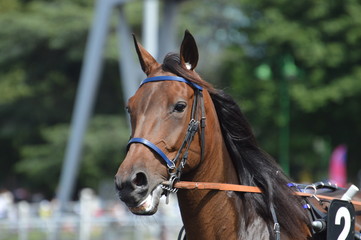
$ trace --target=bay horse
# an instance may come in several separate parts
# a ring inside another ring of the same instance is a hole
[[[244,192],[209,190],[180,190],[176,192],[187,239],[207,240],[216,239],[314,239],[308,213],[302,206],[303,198],[294,195],[295,190],[289,186],[290,181],[271,157],[259,147],[249,124],[235,101],[223,91],[215,89],[211,84],[203,80],[195,71],[198,61],[198,51],[196,43],[192,35],[186,30],[180,49],[180,54],[171,53],[166,56],[162,64],[158,63],[137,41],[134,35],[134,43],[141,67],[147,77],[141,84],[134,96],[130,98],[127,107],[131,121],[131,138],[127,147],[127,153],[115,176],[115,184],[120,198],[128,207],[132,213],[139,215],[150,215],[156,213],[161,195],[166,195],[175,190],[174,183],[178,181],[211,182],[256,186],[261,190],[262,194]]]

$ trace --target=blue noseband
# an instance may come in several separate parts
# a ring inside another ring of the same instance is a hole
[[[128,147],[126,148],[129,148],[132,143],[140,143],[146,146],[156,152],[166,163],[168,168],[170,169],[174,169],[175,167],[175,163],[168,158],[163,152],[163,151],[156,146],[156,145],[149,141],[143,138],[132,138],[128,143]]]

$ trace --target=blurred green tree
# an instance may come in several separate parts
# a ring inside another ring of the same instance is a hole
[[[125,152],[125,147],[129,138],[129,130],[126,121],[118,116],[98,115],[91,120],[84,142],[83,160],[80,167],[80,173],[78,183],[79,186],[85,186],[97,189],[101,179],[111,179],[118,167]],[[46,140],[43,144],[26,145],[22,148],[21,157],[22,160],[16,165],[16,171],[24,176],[25,179],[31,181],[31,187],[47,192],[52,192],[57,188],[62,162],[64,158],[65,147],[68,139],[69,128],[69,124],[59,124],[52,127],[43,128],[41,136]]]
[[[213,50],[220,46],[226,47],[226,51],[214,51],[213,55],[205,58],[217,62],[218,66],[210,68],[206,74],[218,86],[225,89],[239,101],[242,108],[248,117],[263,148],[279,159],[278,145],[279,137],[279,129],[282,114],[279,109],[281,80],[285,77],[283,72],[284,66],[283,59],[290,55],[298,69],[297,75],[288,78],[288,93],[290,97],[290,123],[291,135],[290,144],[291,176],[296,178],[303,168],[318,180],[327,177],[328,158],[332,147],[344,142],[349,147],[348,166],[351,181],[355,181],[356,173],[361,167],[360,157],[361,127],[359,120],[361,116],[361,65],[361,48],[359,44],[361,37],[361,19],[358,14],[361,8],[360,1],[305,1],[290,3],[284,0],[266,1],[233,0],[226,3],[202,1],[201,5],[205,7],[200,10],[189,3],[186,13],[189,17],[187,22],[198,22],[194,29],[202,28],[201,33],[208,30],[208,39],[203,41],[212,42]],[[196,11],[202,12],[197,16]]]
[[[0,167],[1,171],[0,184],[15,187],[29,183],[28,187],[44,187],[48,190],[57,183],[58,174],[51,174],[52,180],[41,178],[46,172],[58,173],[61,167],[60,154],[64,149],[61,141],[65,141],[65,135],[68,131],[64,124],[69,123],[71,115],[88,31],[91,23],[93,11],[93,1],[78,0],[72,1],[55,0],[51,1],[34,0],[30,1],[12,0],[0,0],[0,133]],[[114,44],[110,44],[107,49],[105,60],[105,70],[102,78],[107,79],[101,83],[95,111],[96,114],[102,114],[109,117],[110,124],[115,121],[111,115],[116,114],[120,119],[124,105],[121,99],[117,53],[114,49]],[[85,181],[79,181],[79,187],[89,183],[91,178],[93,182],[104,176],[100,165],[86,163],[81,174]],[[118,143],[114,141],[105,146],[116,151],[119,147]],[[99,156],[100,152],[95,153],[94,149],[100,150],[92,145],[92,156]],[[113,132],[104,130],[111,140]],[[93,177],[95,169],[99,169],[99,175]],[[105,162],[112,167],[110,158]],[[34,177],[35,182],[29,181],[30,177]],[[56,146],[60,147],[57,151],[53,150]],[[108,178],[113,178],[111,173]],[[130,133],[126,133],[127,139]]]
[[[278,159],[279,128],[283,120],[279,109],[280,97],[280,82],[285,77],[283,60],[289,57],[297,67],[297,75],[287,77],[288,92],[290,99],[290,144],[291,176],[297,179],[301,169],[310,173],[316,181],[326,176],[328,158],[332,147],[344,142],[349,147],[348,166],[352,182],[360,165],[361,110],[360,57],[361,20],[358,16],[361,9],[361,3],[355,0],[345,1],[304,1],[291,3],[284,0],[264,1],[239,0],[219,1],[200,0],[196,1],[185,1],[180,5],[178,23],[180,40],[185,28],[189,29],[195,36],[200,49],[200,63],[197,70],[217,87],[223,89],[237,99],[253,127],[262,148]],[[86,0],[0,0],[0,170],[0,183],[17,186],[26,182],[33,188],[45,188],[52,192],[57,182],[44,181],[39,177],[49,172],[57,179],[67,134],[67,124],[70,120],[87,34],[92,18],[94,2]],[[106,50],[105,66],[94,115],[102,115],[94,118],[87,137],[79,186],[95,185],[97,180],[106,176],[111,177],[115,169],[112,161],[120,159],[119,148],[128,135],[123,128],[122,112],[123,106],[120,88],[117,50],[114,32],[111,28],[111,38]],[[140,31],[142,2],[136,1],[126,6],[127,17],[136,33]],[[107,140],[97,142],[97,138],[118,139],[107,144]],[[115,136],[107,127],[116,129],[120,136]],[[287,72],[295,71],[289,66]]]

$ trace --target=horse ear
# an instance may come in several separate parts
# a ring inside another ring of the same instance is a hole
[[[181,46],[180,51],[181,64],[188,69],[193,70],[194,70],[197,65],[199,56],[198,53],[198,49],[194,38],[188,30],[186,30],[185,33]]]
[[[157,62],[151,54],[139,43],[138,42],[134,34],[133,33],[133,38],[136,50],[143,72],[147,75],[149,75],[156,66],[158,65]]]

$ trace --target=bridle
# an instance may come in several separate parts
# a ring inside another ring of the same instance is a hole
[[[173,187],[174,183],[179,180],[188,158],[188,154],[190,146],[193,140],[195,135],[200,128],[201,154],[201,160],[203,160],[204,156],[205,137],[204,136],[206,122],[204,102],[203,95],[203,88],[200,86],[184,78],[176,76],[157,76],[144,79],[141,83],[139,87],[147,83],[153,82],[168,81],[173,81],[182,82],[187,84],[194,89],[194,95],[191,116],[190,122],[189,122],[186,134],[182,143],[174,159],[170,160],[162,150],[150,141],[144,138],[131,138],[128,143],[127,148],[127,152],[129,149],[131,144],[135,143],[139,143],[144,145],[154,151],[160,158],[164,160],[168,169],[170,176],[168,181],[166,181],[170,183],[168,185],[162,184],[162,188],[166,191],[166,195],[169,196],[169,193],[178,191],[178,189]],[[200,107],[200,118],[199,115],[199,105]],[[179,160],[181,162],[176,166],[176,165]]]

